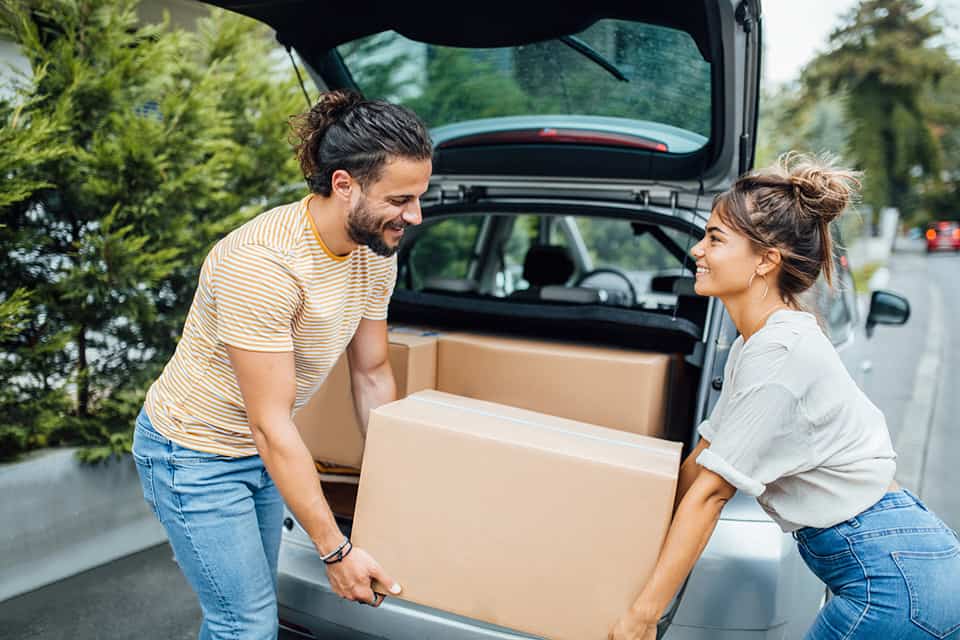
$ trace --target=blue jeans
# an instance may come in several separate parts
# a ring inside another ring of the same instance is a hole
[[[805,528],[793,533],[802,557],[813,572],[826,584],[833,596],[823,608],[806,636],[806,640],[875,639],[943,639],[960,640],[960,539],[912,493],[903,490],[887,494],[871,507],[852,519],[825,529]]]
[[[282,499],[259,456],[235,458],[197,451],[176,444],[156,431],[142,410],[137,418],[132,451],[141,481],[145,499],[166,531],[177,562],[200,602],[203,620],[199,633],[200,640],[229,638],[247,640],[274,639],[278,632],[278,616],[276,592],[277,568],[283,513]]]

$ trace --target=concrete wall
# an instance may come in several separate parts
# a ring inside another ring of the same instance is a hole
[[[4,600],[152,546],[166,540],[165,533],[145,502],[133,460],[129,455],[95,466],[80,463],[76,458],[74,448],[43,451],[24,461],[0,466],[0,601]]]

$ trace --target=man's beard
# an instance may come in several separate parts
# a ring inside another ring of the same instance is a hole
[[[384,235],[386,225],[366,206],[366,202],[363,198],[348,214],[347,221],[347,231],[352,241],[366,246],[376,254],[385,257],[389,257],[395,254],[399,247],[399,241],[395,247],[387,244]],[[401,222],[404,228],[408,225]]]

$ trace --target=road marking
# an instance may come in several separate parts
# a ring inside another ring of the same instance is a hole
[[[943,349],[943,299],[940,290],[932,283],[928,283],[930,298],[930,314],[926,341],[923,354],[917,366],[912,393],[904,412],[904,423],[899,430],[895,447],[897,454],[897,479],[900,484],[922,496],[922,482],[934,408],[941,380],[939,374],[941,368]]]

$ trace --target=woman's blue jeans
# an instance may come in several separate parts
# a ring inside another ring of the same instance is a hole
[[[145,499],[165,529],[179,566],[199,599],[203,615],[199,639],[275,639],[279,630],[276,592],[277,566],[283,515],[282,499],[259,456],[234,458],[192,450],[176,444],[156,431],[142,410],[136,421],[133,454],[142,484]]]
[[[887,494],[873,506],[852,519],[826,529],[804,528],[794,533],[802,557],[813,572],[826,584],[833,596],[823,608],[806,636],[807,640],[872,639],[943,639],[960,640],[960,539],[912,493],[903,490]]]

